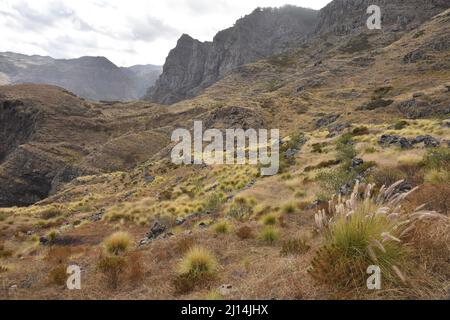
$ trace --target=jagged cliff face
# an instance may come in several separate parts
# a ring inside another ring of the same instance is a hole
[[[335,0],[330,3],[320,11],[315,34],[320,35],[330,33],[341,35],[356,33],[366,28],[366,22],[369,16],[366,9],[371,5],[377,5],[381,8],[382,20],[382,26],[384,31],[407,31],[415,28],[435,15],[450,7],[450,2],[447,0],[429,0],[425,1],[421,0]]]
[[[104,57],[84,57],[77,59],[61,60],[48,57],[22,55],[8,52],[9,53],[0,53],[0,84],[39,83],[56,85],[64,88],[84,98],[96,100],[117,100],[121,101],[136,100],[144,95],[149,83],[154,83],[161,72],[161,68],[157,66],[136,66],[128,68],[120,68]]]
[[[273,55],[284,50],[298,46],[306,38],[316,40],[324,35],[345,36],[367,31],[366,24],[368,18],[367,9],[371,4],[379,5],[382,9],[382,21],[383,31],[390,36],[385,38],[385,44],[396,39],[396,32],[412,30],[435,15],[450,7],[450,2],[446,0],[432,0],[428,1],[412,0],[335,0],[318,12],[295,7],[286,7],[278,9],[270,9],[256,10],[251,14],[239,20],[233,27],[220,32],[215,37],[213,42],[200,42],[184,34],[179,40],[176,47],[170,53],[164,66],[163,72],[156,84],[149,90],[145,98],[158,103],[171,104],[181,100],[193,97],[237,67],[256,60]]]
[[[152,89],[151,87],[145,98],[163,104],[170,104],[196,95],[203,89],[209,86],[238,66],[269,56],[290,48],[297,46],[302,38],[313,30],[317,15],[317,11],[289,6],[278,9],[257,9],[251,14],[237,21],[235,26],[220,32],[215,36],[212,42],[200,42],[184,34],[179,40],[176,47],[170,53],[165,63],[163,73]]]

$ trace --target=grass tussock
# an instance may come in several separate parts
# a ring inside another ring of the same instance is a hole
[[[264,216],[263,216],[261,221],[263,222],[261,223],[267,226],[271,226],[276,225],[277,221],[277,216],[274,214],[268,214]]]
[[[220,234],[228,234],[231,232],[232,228],[232,227],[231,223],[225,220],[224,221],[218,222],[218,223],[214,225],[214,229],[215,233]]]
[[[254,212],[254,209],[256,205],[256,201],[252,198],[244,197],[236,197],[233,202],[228,209],[226,213],[228,216],[240,221],[249,219]]]
[[[305,253],[309,251],[310,247],[310,246],[304,238],[296,238],[292,239],[289,239],[282,242],[281,254],[282,256],[293,255],[300,255]]]
[[[357,288],[364,288],[367,277],[366,270],[371,265],[377,265],[382,269],[384,285],[406,285],[410,282],[408,276],[412,276],[412,254],[410,248],[405,244],[407,236],[416,230],[416,223],[423,221],[447,218],[435,212],[424,211],[420,208],[406,214],[400,214],[399,206],[416,188],[407,193],[401,193],[396,191],[403,181],[399,181],[388,188],[382,187],[377,196],[372,195],[374,185],[367,185],[361,196],[358,183],[349,199],[338,197],[331,201],[328,210],[321,210],[315,217],[317,227],[322,233],[324,237],[324,244],[317,252],[312,262],[311,276],[317,281],[328,285],[339,290],[351,290]]]
[[[126,232],[115,232],[103,241],[103,251],[100,256],[97,265],[97,269],[101,272],[108,287],[112,289],[117,289],[125,278],[127,278],[127,274],[129,280],[136,282],[143,277],[143,266],[140,253],[138,252],[130,252],[130,249],[133,243],[132,237]]]
[[[278,229],[272,226],[268,226],[261,230],[259,237],[262,242],[266,244],[271,245],[275,244],[279,239],[280,238],[280,234]]]
[[[126,253],[129,249],[133,242],[132,238],[128,233],[124,232],[116,232],[104,240],[103,245],[106,252],[108,254],[116,256]]]
[[[217,260],[211,252],[205,248],[196,246],[189,250],[181,261],[178,267],[178,274],[174,281],[174,284],[176,292],[182,294],[192,291],[196,286],[213,278],[216,273],[218,265]]]

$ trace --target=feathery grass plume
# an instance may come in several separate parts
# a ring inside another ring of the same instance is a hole
[[[373,263],[381,267],[385,281],[394,283],[400,280],[405,283],[407,279],[398,266],[407,266],[410,261],[410,250],[405,244],[404,238],[413,231],[417,222],[422,220],[437,219],[449,220],[448,218],[436,212],[423,210],[423,205],[410,213],[401,213],[401,203],[418,188],[415,188],[408,192],[399,192],[398,188],[404,181],[400,180],[388,187],[382,186],[377,195],[373,195],[374,185],[368,184],[361,193],[359,183],[356,184],[352,193],[347,199],[336,195],[330,202],[327,210],[320,210],[315,216],[316,227],[323,235],[325,239],[325,244],[317,253],[312,263],[311,275],[320,282],[343,287],[365,285],[366,268]]]

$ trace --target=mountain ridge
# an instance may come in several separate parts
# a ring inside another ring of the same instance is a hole
[[[0,84],[41,83],[55,85],[71,91],[81,97],[94,100],[114,100],[123,101],[139,99],[145,92],[148,83],[154,82],[162,70],[160,66],[150,65],[140,65],[128,67],[119,67],[105,57],[99,56],[85,56],[73,59],[55,59],[49,56],[29,55],[3,51],[0,55]]]

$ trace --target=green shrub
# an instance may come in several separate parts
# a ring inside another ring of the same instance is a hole
[[[265,243],[270,245],[275,243],[279,238],[279,230],[271,226],[267,226],[261,231],[260,235],[260,239]]]
[[[326,198],[330,197],[334,193],[338,193],[341,187],[347,183],[351,182],[355,176],[355,172],[351,172],[342,168],[335,169],[328,169],[320,171],[316,176],[316,180],[318,184],[321,188],[323,190],[327,193]]]
[[[227,215],[235,219],[239,220],[243,220],[247,219],[253,214],[253,210],[255,203],[253,199],[242,197],[237,197],[230,206],[227,211]]]
[[[429,169],[437,169],[437,170],[441,169],[450,170],[450,148],[446,148],[442,147],[440,148],[434,148],[429,150],[424,157],[423,161],[426,168]]]
[[[268,226],[269,225],[275,225],[277,222],[277,217],[273,214],[267,214],[262,218],[262,222],[263,224]]]
[[[204,203],[204,209],[206,212],[213,213],[220,209],[224,201],[224,198],[222,194],[217,192],[215,193],[213,193],[207,197]]]
[[[350,134],[343,134],[338,140],[336,146],[337,155],[337,159],[343,162],[348,162],[355,158],[357,154],[353,143],[352,135]]]
[[[227,221],[222,221],[218,223],[214,226],[214,231],[219,234],[226,234],[230,233],[230,232],[232,228],[231,224]]]
[[[393,126],[395,130],[401,130],[405,128],[407,125],[408,127],[408,122],[403,120],[399,121],[398,121],[393,125],[395,126]]]

